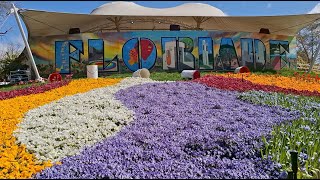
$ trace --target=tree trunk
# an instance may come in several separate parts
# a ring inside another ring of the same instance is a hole
[[[308,72],[309,74],[312,70],[317,57],[320,49],[320,44],[318,44],[317,48],[313,56],[312,57],[309,68]]]

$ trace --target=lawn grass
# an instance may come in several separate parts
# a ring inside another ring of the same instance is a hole
[[[0,86],[0,92],[10,91],[15,90],[21,89],[33,86],[39,86],[45,84],[43,83],[27,83],[29,84],[24,84],[20,85],[16,84],[13,85],[13,84],[4,85]]]
[[[251,73],[264,75],[266,74],[270,74],[270,75],[279,73],[280,75],[288,77],[294,76],[294,74],[295,72],[300,74],[304,74],[306,72],[301,70],[297,70],[286,68],[284,68],[278,71],[274,70],[265,70],[254,72],[256,71],[254,71]],[[311,72],[310,74],[311,76],[320,75],[319,73]]]

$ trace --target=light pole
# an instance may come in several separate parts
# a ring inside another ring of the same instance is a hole
[[[30,61],[36,76],[36,80],[40,81],[44,81],[43,80],[40,76],[36,65],[34,59],[28,42],[23,29],[19,17],[17,10],[18,10],[14,5],[12,2],[12,6],[11,13],[14,13],[15,17],[21,33],[22,37],[24,41],[25,45],[28,55]]]

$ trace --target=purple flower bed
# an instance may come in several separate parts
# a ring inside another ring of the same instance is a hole
[[[259,139],[261,135],[269,134],[273,125],[288,120],[293,120],[300,116],[299,112],[273,107],[250,104],[237,99],[236,92],[232,92],[220,90],[196,83],[188,82],[167,83],[147,84],[133,87],[119,91],[115,96],[135,112],[135,121],[123,129],[116,135],[83,150],[81,154],[63,159],[61,165],[56,165],[37,174],[34,178],[160,178],[277,178],[279,174],[279,166],[268,160],[262,160],[258,150],[262,144]]]

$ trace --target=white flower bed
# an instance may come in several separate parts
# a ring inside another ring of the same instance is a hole
[[[109,86],[92,90],[88,92],[65,97],[59,100],[31,110],[25,114],[23,121],[19,124],[17,130],[13,133],[17,139],[18,143],[25,144],[28,150],[34,153],[37,158],[42,161],[49,160],[56,162],[67,156],[75,155],[81,151],[85,146],[89,146],[108,137],[113,135],[126,125],[133,120],[133,112],[122,105],[122,103],[114,98],[114,94],[119,90],[133,86],[150,82],[157,82],[150,79],[138,78],[127,78],[115,85]]]

